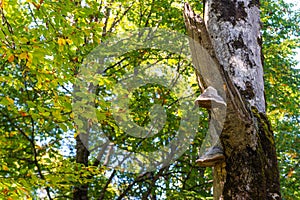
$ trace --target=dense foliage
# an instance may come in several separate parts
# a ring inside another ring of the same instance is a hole
[[[98,162],[92,151],[87,164],[76,163],[76,141],[73,137],[78,137],[77,126],[74,122],[74,114],[72,110],[72,95],[75,78],[80,71],[81,64],[89,53],[100,44],[118,33],[142,27],[157,27],[185,33],[184,21],[182,15],[182,1],[178,0],[142,1],[89,1],[68,0],[66,1],[6,0],[0,2],[1,27],[0,34],[0,85],[0,146],[0,199],[72,199],[74,188],[88,184],[88,194],[91,199],[202,199],[211,197],[212,178],[210,168],[198,168],[195,163],[202,141],[207,131],[208,121],[206,112],[202,109],[197,134],[187,150],[178,160],[167,167],[143,174],[137,174],[107,167]],[[281,0],[262,0],[261,7],[265,80],[265,89],[268,107],[268,114],[275,133],[281,176],[281,186],[284,199],[295,199],[300,196],[300,184],[296,178],[300,176],[299,163],[300,135],[299,131],[300,117],[300,74],[293,57],[295,49],[300,46],[300,11],[292,11],[292,5],[285,3]],[[193,70],[190,62],[175,54],[152,49],[130,51],[111,62],[97,86],[98,99],[97,104],[99,122],[105,132],[114,142],[127,149],[137,143],[134,138],[125,136],[117,127],[105,101],[101,96],[110,96],[112,87],[128,72],[141,65],[157,64],[171,66],[178,70],[182,77],[193,79]],[[149,108],[156,103],[167,107],[167,126],[157,135],[155,140],[144,140],[138,148],[151,151],[167,143],[178,126],[178,117],[176,113],[176,96],[164,88],[153,84],[148,87],[141,87],[132,94],[130,101],[131,116],[137,124],[143,126],[149,122]],[[201,14],[202,4],[197,1],[190,1],[192,7]],[[190,85],[197,92],[197,85],[194,79]]]

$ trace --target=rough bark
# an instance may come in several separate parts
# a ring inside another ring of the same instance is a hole
[[[227,98],[227,106],[225,123],[220,137],[225,156],[225,172],[220,164],[215,167],[214,184],[217,194],[214,199],[281,199],[279,184],[279,175],[273,133],[265,113],[265,105],[263,75],[260,26],[259,2],[250,0],[206,0],[205,5],[204,21],[199,15],[195,15],[191,8],[186,3],[184,13],[188,35],[195,39],[190,41],[193,61],[197,72],[200,88],[202,90],[211,85],[210,79],[214,77],[203,74],[197,69],[203,67],[197,51],[195,43],[200,43],[208,52],[218,68],[224,82],[224,90]],[[225,175],[225,180],[221,177]]]

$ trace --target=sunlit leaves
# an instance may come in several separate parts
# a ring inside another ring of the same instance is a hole
[[[262,1],[262,16],[263,28],[264,46],[263,51],[265,59],[264,63],[266,94],[268,105],[268,111],[275,135],[280,168],[282,191],[284,198],[289,199],[293,199],[298,194],[294,192],[300,189],[295,178],[300,172],[296,166],[298,165],[296,160],[299,160],[300,153],[297,144],[299,144],[299,118],[300,92],[299,88],[300,76],[299,69],[295,69],[296,63],[293,58],[294,54],[294,50],[300,46],[299,29],[300,20],[299,11],[291,11],[291,4],[287,4],[280,0],[276,1]]]
[[[179,56],[151,49],[143,49],[125,54],[112,62],[94,84],[97,86],[97,95],[93,96],[95,102],[90,108],[82,104],[72,105],[74,79],[78,76],[81,64],[88,53],[111,36],[123,31],[147,26],[168,29],[180,32],[185,32],[184,22],[182,16],[182,1],[176,0],[148,1],[96,1],[92,0],[80,1],[43,1],[33,0],[27,1],[5,0],[0,3],[1,26],[0,37],[0,133],[1,137],[0,144],[0,199],[40,198],[42,194],[46,198],[48,189],[52,198],[63,195],[71,199],[74,185],[90,183],[89,194],[91,198],[99,198],[99,192],[107,184],[105,199],[113,199],[123,194],[125,198],[142,198],[148,191],[161,197],[189,199],[211,196],[211,171],[197,168],[193,161],[197,159],[198,150],[207,130],[207,115],[202,113],[197,135],[187,152],[168,168],[163,171],[150,174],[138,175],[118,171],[111,182],[107,182],[112,171],[102,166],[94,166],[94,157],[90,156],[88,167],[74,163],[74,137],[81,132],[73,123],[78,122],[72,111],[78,109],[83,117],[89,117],[87,109],[95,109],[94,120],[88,123],[99,123],[107,135],[121,147],[133,151],[137,148],[153,151],[163,144],[167,144],[177,128],[181,114],[176,103],[177,98],[165,88],[154,85],[150,87],[141,87],[133,92],[130,97],[130,116],[135,123],[145,127],[151,120],[151,107],[155,104],[161,105],[166,111],[167,121],[163,130],[140,145],[132,145],[137,142],[136,138],[127,136],[117,125],[110,108],[111,104],[102,97],[113,97],[111,91],[127,72],[133,72],[134,68],[142,64],[147,65],[159,64],[173,66],[184,78],[191,79],[193,71],[190,64]],[[278,155],[281,166],[282,185],[284,197],[289,200],[298,195],[299,187],[296,177],[299,177],[299,114],[299,70],[294,68],[295,63],[292,57],[293,51],[299,44],[299,12],[291,11],[291,6],[280,1],[265,0],[261,2],[264,42],[266,97],[268,101],[268,113],[276,134]],[[189,1],[199,14],[202,9],[201,1]],[[194,84],[195,92],[198,86]]]

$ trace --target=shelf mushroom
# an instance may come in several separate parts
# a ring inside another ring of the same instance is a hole
[[[195,105],[204,108],[211,110],[212,109],[217,108],[221,106],[226,106],[226,103],[221,96],[219,96],[217,91],[214,87],[210,86],[204,90],[204,91],[195,101]],[[224,162],[225,158],[222,147],[219,141],[215,145],[206,150],[204,154],[198,159],[196,161],[197,164],[202,167],[212,167],[214,166],[218,163]],[[209,134],[215,134],[216,131],[214,127],[213,127],[209,130],[213,131],[213,132]]]
[[[222,148],[218,146],[214,146],[210,148],[206,151],[204,155],[203,155],[198,159],[196,161],[197,164],[202,167],[212,167],[219,163],[223,162],[225,160],[225,156],[224,156]]]
[[[195,105],[196,105],[203,108],[210,109],[212,108],[212,105],[216,105],[216,106],[220,105],[222,106],[226,106],[226,103],[221,96],[219,96],[217,91],[214,87],[210,86],[204,90],[204,91],[195,101]]]

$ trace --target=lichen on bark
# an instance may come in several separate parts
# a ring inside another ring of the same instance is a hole
[[[265,104],[260,102],[265,102],[264,95],[263,70],[261,56],[261,50],[259,41],[261,40],[261,35],[260,31],[261,27],[259,6],[251,1],[247,0],[237,1],[225,0],[207,0],[205,6],[205,13],[204,21],[211,39],[214,50],[221,66],[227,71],[233,82],[240,92],[247,93],[249,102],[252,106],[256,106],[260,112],[265,112]]]

